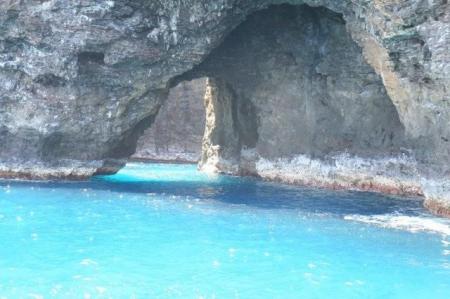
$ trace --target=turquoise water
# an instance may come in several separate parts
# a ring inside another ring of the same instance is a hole
[[[0,182],[0,298],[446,298],[450,298],[450,227],[448,221],[431,216],[422,208],[420,199],[388,197],[369,193],[347,192],[332,192],[272,184],[250,179],[207,175],[196,172],[194,165],[136,164],[129,165],[116,175],[96,178],[88,182]]]

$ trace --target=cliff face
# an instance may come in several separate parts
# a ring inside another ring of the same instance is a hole
[[[167,161],[198,162],[201,156],[202,142],[205,124],[205,110],[203,101],[206,85],[206,79],[202,78],[194,80],[182,82],[174,88],[170,89],[169,96],[162,106],[151,127],[146,130],[143,135],[139,138],[136,153],[131,157],[135,158],[159,160]]]
[[[348,181],[346,174],[358,168],[365,179],[374,171],[381,174],[379,180],[352,184],[361,187],[397,177],[401,188],[418,188],[425,193],[429,207],[441,213],[450,211],[450,36],[450,7],[446,0],[427,1],[329,0],[252,1],[246,0],[201,1],[93,0],[78,1],[62,0],[35,1],[31,0],[8,0],[0,2],[0,171],[2,175],[47,176],[86,176],[98,171],[112,171],[117,167],[104,162],[128,157],[134,153],[138,137],[151,125],[168,94],[169,88],[186,79],[207,75],[211,77],[207,129],[206,151],[211,148],[211,154],[202,157],[202,164],[219,169],[225,164],[228,171],[257,172],[276,177],[290,168],[305,175],[299,180],[311,182],[308,173],[322,173],[322,184]]]

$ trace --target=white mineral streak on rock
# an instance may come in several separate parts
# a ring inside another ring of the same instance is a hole
[[[340,189],[370,190],[396,194],[422,194],[420,180],[416,168],[416,162],[412,159],[406,156],[364,159],[360,157],[351,156],[346,154],[330,157],[326,160],[320,159],[312,159],[304,155],[299,155],[291,159],[286,159],[280,158],[273,162],[263,158],[259,158],[256,163],[256,174],[263,178],[287,183],[326,187]]]

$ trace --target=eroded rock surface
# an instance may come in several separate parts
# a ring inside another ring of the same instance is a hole
[[[190,162],[195,163],[200,160],[205,123],[205,118],[204,97],[206,86],[206,79],[202,78],[194,80],[182,82],[175,87],[170,89],[169,95],[160,110],[151,127],[145,131],[139,139],[136,151],[132,158],[157,160],[164,161]]]
[[[447,0],[420,1],[412,0],[318,0],[264,1],[234,0],[203,1],[91,0],[78,1],[64,0],[8,0],[0,2],[0,156],[3,174],[32,169],[42,169],[57,176],[69,172],[89,175],[99,169],[114,171],[114,165],[103,161],[126,158],[134,153],[138,137],[151,125],[171,87],[180,81],[208,72],[224,82],[237,97],[235,115],[240,147],[246,151],[234,158],[245,168],[257,168],[256,161],[260,156],[271,161],[302,155],[321,161],[327,156],[337,157],[343,152],[362,157],[406,155],[417,162],[417,177],[427,198],[434,203],[450,206],[450,91],[450,8]],[[242,41],[225,56],[230,37]],[[283,3],[293,5],[283,14],[283,6],[268,6]],[[257,20],[261,14],[266,14],[267,20]],[[228,34],[239,26],[241,30]]]
[[[209,113],[222,115],[228,121],[216,122],[207,118],[207,126],[221,132],[227,130],[239,133],[238,137],[218,138],[211,144],[205,143],[204,156],[208,157],[209,166],[216,163],[215,168],[224,172],[251,173],[273,180],[325,187],[370,190],[403,194],[421,194],[421,189],[415,162],[406,149],[411,148],[412,141],[407,138],[398,114],[384,87],[382,79],[367,63],[360,48],[352,39],[341,16],[326,9],[315,9],[305,6],[294,7],[285,5],[257,12],[234,30],[217,49],[213,51],[205,61],[194,69],[193,73],[219,78],[222,85],[210,81],[210,89],[221,95],[216,104],[206,108]]]
[[[367,63],[364,59],[360,48],[346,31],[344,22],[340,16],[325,9],[315,9],[304,6],[296,7],[286,5],[271,8],[254,14],[227,37],[221,46],[212,52],[206,60],[193,71],[212,77],[220,77],[228,83],[238,99],[239,103],[248,102],[245,107],[236,107],[241,117],[235,121],[244,132],[251,132],[250,137],[243,141],[243,146],[256,148],[257,152],[265,158],[271,159],[299,154],[322,157],[328,154],[346,151],[353,154],[366,155],[388,154],[400,151],[400,147],[406,146],[404,127],[400,121],[399,116],[383,85],[382,80]],[[257,122],[257,129],[242,122],[252,118]]]
[[[202,156],[199,164],[199,168],[205,171],[212,172],[222,172],[232,174],[238,173],[239,169],[239,160],[241,148],[241,144],[240,135],[236,125],[238,120],[236,113],[237,98],[233,91],[223,79],[209,78],[208,81],[204,99],[206,112],[206,123],[202,146]]]

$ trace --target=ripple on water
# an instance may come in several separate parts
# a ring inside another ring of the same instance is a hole
[[[267,183],[252,179],[202,175],[191,165],[150,165],[134,163],[114,176],[94,178],[91,182],[62,183],[0,182],[0,297],[15,298],[122,298],[284,298],[450,298],[450,236],[449,222],[431,215],[423,209],[421,199],[404,198],[356,192],[334,192]]]

